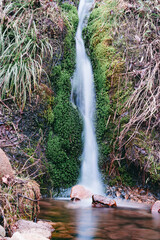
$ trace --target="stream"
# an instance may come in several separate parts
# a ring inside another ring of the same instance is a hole
[[[67,200],[55,200],[47,199],[40,202],[41,208],[41,212],[39,216],[40,219],[50,220],[54,222],[55,231],[53,232],[52,239],[57,240],[63,239],[67,240],[71,239],[82,240],[89,240],[94,239],[98,240],[102,239],[109,240],[113,239],[124,240],[160,240],[160,214],[152,215],[143,205],[139,205],[135,206],[130,203],[130,208],[122,207],[113,209],[111,208],[91,208],[89,203],[84,205],[80,203],[82,205],[78,205]]]

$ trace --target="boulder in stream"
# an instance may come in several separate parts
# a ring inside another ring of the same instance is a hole
[[[92,207],[97,207],[101,208],[99,207],[104,207],[108,208],[110,207],[114,208],[112,207],[117,207],[116,201],[112,199],[110,199],[101,195],[93,195],[92,198]]]
[[[72,201],[78,201],[84,199],[91,198],[93,194],[87,189],[83,186],[80,185],[76,185],[72,187],[70,196]]]
[[[160,200],[156,201],[152,206],[151,209],[152,213],[160,213]]]

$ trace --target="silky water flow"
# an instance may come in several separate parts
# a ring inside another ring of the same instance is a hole
[[[95,113],[96,103],[94,85],[94,80],[92,68],[90,60],[86,53],[84,42],[82,36],[82,29],[86,26],[88,17],[89,17],[90,11],[94,1],[92,0],[81,0],[79,4],[78,12],[79,22],[76,34],[76,68],[73,77],[72,81],[72,85],[71,100],[74,106],[77,106],[80,112],[83,119],[83,131],[82,136],[84,147],[83,152],[81,157],[82,159],[81,174],[79,184],[83,185],[95,193],[103,193],[103,189],[100,174],[98,168],[98,148],[96,138],[94,122],[95,124]]]

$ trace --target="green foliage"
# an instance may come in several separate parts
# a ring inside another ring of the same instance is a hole
[[[70,75],[71,76],[73,72],[73,69],[75,65],[75,46],[74,48],[75,42],[74,38],[78,24],[78,19],[77,10],[75,6],[71,5],[68,3],[64,3],[62,4],[62,8],[64,15],[64,20],[67,27],[67,34],[65,37],[65,42],[63,51],[64,51],[64,59],[61,64],[63,69],[67,70],[67,71]]]
[[[60,66],[61,65],[57,66],[53,69],[52,80],[55,91],[57,94],[64,93],[65,91],[66,97],[69,97],[71,88],[70,76],[71,77],[69,72],[67,71],[69,70],[64,69],[62,70]],[[55,73],[54,71],[55,68]]]
[[[121,161],[121,166],[118,166],[118,165],[115,161],[114,166],[115,168],[116,166],[116,174],[115,176],[111,176],[109,180],[109,185],[113,186],[119,184],[124,185],[122,186],[127,186],[132,187],[136,185],[137,179],[137,175],[138,175],[136,171],[136,173],[130,169],[128,167],[125,163],[125,161],[123,161],[122,163]]]
[[[100,166],[103,166],[107,159],[109,154],[112,149],[113,139],[115,139],[115,134],[114,132],[115,128],[114,124],[109,122],[109,120],[113,114],[113,103],[110,97],[109,91],[113,88],[117,88],[119,76],[123,69],[124,62],[119,54],[113,44],[112,31],[115,23],[115,19],[118,13],[110,14],[110,12],[115,8],[117,1],[105,1],[104,4],[100,4],[98,7],[93,10],[90,16],[87,28],[85,29],[83,33],[90,52],[93,67],[94,71],[94,76],[96,89],[97,103],[97,125],[96,130],[100,153]]]
[[[52,109],[50,108],[52,107],[48,107],[48,108],[45,112],[45,118],[46,118],[49,125],[53,124],[54,120],[54,114]]]
[[[118,167],[118,169],[120,176],[120,180],[122,184],[123,185],[130,186],[131,187],[135,185],[135,183],[132,177],[128,172],[126,168],[126,166],[120,166],[122,167]]]
[[[76,7],[68,3],[66,3],[64,2],[61,6],[63,13],[64,11],[64,16],[68,25],[71,29],[71,30],[75,32],[78,25],[78,18],[77,11]],[[72,40],[73,42],[73,37]]]
[[[52,181],[52,185],[55,189],[66,188],[76,183],[79,173],[80,164],[79,157],[81,154],[82,146],[81,139],[82,125],[81,120],[79,114],[77,110],[73,108],[70,102],[71,84],[70,80],[73,74],[75,63],[75,44],[74,40],[75,32],[78,22],[77,11],[75,7],[67,3],[62,4],[62,8],[65,19],[65,23],[67,28],[67,32],[64,41],[64,46],[63,59],[60,65],[55,66],[52,71],[51,80],[56,95],[53,108],[53,113],[54,119],[51,125],[52,129],[49,135],[47,146],[47,156],[49,163],[49,171]]]
[[[57,136],[52,134],[54,133],[52,132],[50,132],[47,147],[47,155],[49,162],[49,171],[51,178],[52,176],[53,186],[56,190],[57,189],[60,187],[68,187],[72,185],[72,184],[76,182],[78,175],[77,167],[78,168],[79,167],[78,162],[76,162],[74,158],[71,158],[71,156],[68,157],[63,145],[63,139],[61,139]]]
[[[79,156],[81,148],[81,132],[82,128],[80,122],[79,115],[76,109],[73,108],[70,102],[66,97],[65,95],[59,95],[56,100],[57,100],[57,103],[53,111],[54,111],[55,119],[53,125],[53,129],[54,133],[59,135],[58,136],[62,139],[63,145],[63,147],[66,151],[68,155],[73,156],[76,158]]]

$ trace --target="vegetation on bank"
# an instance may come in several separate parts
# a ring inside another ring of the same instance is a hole
[[[73,6],[65,3],[61,6],[66,17],[65,22],[67,29],[67,33],[64,39],[64,47],[63,58],[60,64],[54,67],[52,71],[51,80],[55,94],[56,94],[54,102],[53,111],[53,121],[51,125],[52,127],[50,132],[48,141],[47,146],[47,157],[49,161],[49,171],[51,178],[51,184],[54,190],[62,188],[66,188],[71,186],[76,183],[78,178],[80,166],[80,162],[79,157],[81,154],[82,146],[81,139],[82,125],[78,111],[72,105],[70,101],[71,85],[71,77],[72,77],[75,65],[75,43],[74,38],[78,22],[78,17],[76,8]]]
[[[18,169],[24,165],[23,174],[28,177],[37,177],[37,175],[42,188],[56,188],[67,187],[75,183],[78,177],[80,164],[79,157],[81,154],[81,135],[82,127],[78,112],[71,106],[70,99],[71,86],[70,79],[74,71],[75,59],[75,46],[74,37],[78,22],[77,8],[72,5],[67,3],[63,3],[51,2],[40,0],[32,0],[28,1],[20,0],[15,1],[10,0],[1,2],[0,9],[1,30],[0,57],[1,74],[0,77],[0,100],[3,106],[2,111],[2,143],[0,147],[4,147],[11,158],[12,164]],[[9,134],[13,135],[14,141],[10,141],[9,136],[5,134],[9,128]],[[46,155],[45,153],[45,141],[48,141]],[[19,134],[22,130],[23,134]],[[9,150],[6,146],[10,146]]]
[[[142,1],[104,0],[106,1],[96,3],[95,7],[90,16],[87,28],[83,31],[93,64],[97,97],[97,135],[100,152],[100,164],[106,175],[113,177],[118,183],[133,185],[138,182],[143,184],[159,182],[160,178],[159,137],[159,98],[160,94],[159,89],[159,45],[160,41],[159,34],[159,12],[158,1]]]

